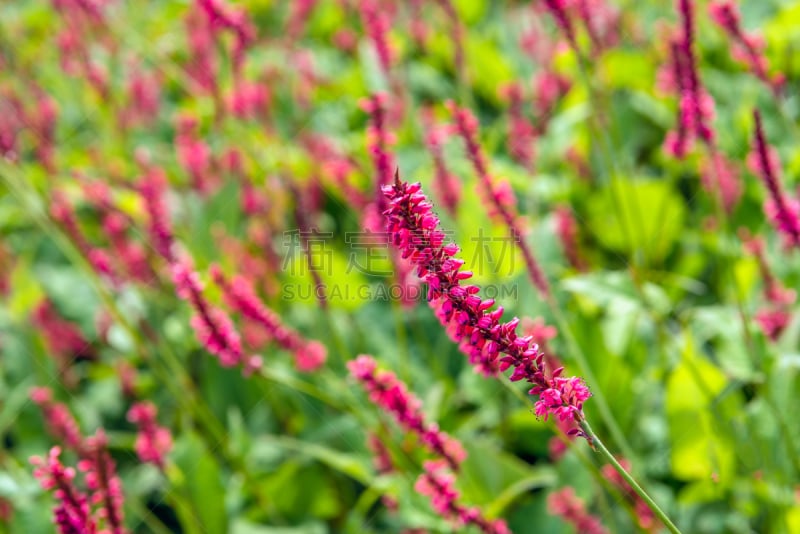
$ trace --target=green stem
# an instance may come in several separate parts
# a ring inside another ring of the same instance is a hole
[[[624,456],[634,462],[636,457],[631,446],[616,421],[597,380],[565,317],[551,297],[548,301],[559,329],[566,343],[569,354],[573,356],[579,371],[588,384],[597,386],[592,390],[592,395],[602,421],[607,427],[614,441],[621,450]]]
[[[610,452],[599,438],[594,432],[586,419],[580,419],[579,424],[589,442],[622,477],[636,494],[640,497],[668,530],[674,534],[681,534],[680,530],[673,523],[666,514],[638,483],[622,466]]]

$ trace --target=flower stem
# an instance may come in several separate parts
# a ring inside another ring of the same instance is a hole
[[[627,471],[622,466],[610,452],[599,438],[594,432],[586,419],[581,419],[579,422],[581,428],[586,435],[588,441],[623,478],[629,484],[631,488],[646,504],[668,530],[674,534],[681,534],[680,530],[673,523],[666,514]]]

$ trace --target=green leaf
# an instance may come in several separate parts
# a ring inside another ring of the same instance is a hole
[[[680,364],[675,368],[668,379],[666,393],[666,409],[670,432],[672,470],[677,478],[685,480],[718,480],[719,484],[726,485],[731,483],[735,467],[734,445],[730,436],[715,419],[712,409],[717,397],[725,388],[727,381],[723,373],[708,362],[695,355],[691,342],[687,341]]]
[[[220,468],[215,459],[197,434],[187,432],[176,441],[172,457],[182,476],[180,487],[188,497],[191,504],[191,510],[179,508],[178,512],[182,525],[187,526],[200,524],[202,532],[227,532],[228,519],[225,507],[225,489]]]
[[[683,230],[683,223],[686,209],[682,201],[666,182],[651,180],[617,180],[606,185],[600,193],[591,197],[588,203],[589,227],[603,246],[612,250],[629,254],[643,254],[645,258],[655,262],[663,260],[670,251]]]

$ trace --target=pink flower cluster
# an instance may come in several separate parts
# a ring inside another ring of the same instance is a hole
[[[473,285],[462,285],[463,281],[473,277],[470,271],[461,271],[464,261],[455,257],[459,247],[454,244],[444,244],[445,234],[438,228],[439,221],[421,190],[421,185],[402,182],[397,178],[395,184],[383,189],[391,205],[386,213],[387,225],[395,247],[417,267],[417,273],[428,285],[428,298],[438,317],[473,365],[485,374],[493,375],[513,367],[512,381],[526,380],[533,386],[528,393],[541,396],[534,407],[539,416],[555,415],[564,420],[582,421],[582,404],[591,394],[580,378],[560,378],[563,368],[555,369],[548,377],[545,373],[543,355],[529,336],[519,338],[515,332],[519,321],[516,317],[507,323],[500,323],[503,307],[490,311],[494,304],[493,299],[483,300],[478,296],[479,288]]]
[[[670,41],[670,49],[671,57],[667,73],[660,76],[661,84],[677,91],[679,98],[678,123],[675,130],[668,133],[664,143],[665,151],[674,157],[681,158],[686,156],[696,138],[708,144],[714,143],[714,133],[711,123],[714,117],[714,103],[712,98],[703,87],[700,80],[694,49],[694,8],[691,0],[677,0],[677,7],[682,20],[682,28],[678,35]]]
[[[509,152],[513,159],[530,172],[533,168],[535,155],[536,129],[525,115],[524,110],[523,88],[519,82],[513,82],[502,88],[503,95],[509,102],[507,140]]]
[[[367,355],[361,355],[347,364],[350,374],[362,384],[374,404],[390,413],[397,423],[407,431],[416,435],[431,453],[441,456],[452,469],[456,470],[467,455],[460,442],[439,429],[437,424],[426,422],[421,409],[421,401],[409,391],[406,385],[392,372],[378,369],[375,360]]]
[[[791,305],[796,301],[796,292],[783,286],[772,272],[766,258],[763,240],[757,237],[750,237],[744,230],[741,234],[745,249],[756,259],[763,282],[763,292],[767,305],[756,313],[755,319],[764,333],[770,340],[775,341],[779,338],[792,319]]]
[[[145,157],[140,156],[140,163],[144,168],[144,174],[139,180],[138,188],[145,205],[145,210],[149,218],[148,232],[153,246],[160,255],[169,262],[174,261],[174,240],[172,232],[172,227],[169,215],[165,205],[165,197],[168,185],[167,176],[163,170],[146,162]]]
[[[190,175],[193,188],[202,195],[210,191],[212,175],[211,176],[212,158],[209,146],[199,136],[197,119],[190,116],[181,116],[178,120],[175,143],[178,159],[184,170]]]
[[[232,280],[228,281],[218,266],[212,264],[210,271],[214,282],[222,289],[223,297],[231,308],[235,309],[245,317],[255,322],[264,330],[266,334],[284,349],[291,352],[294,356],[297,369],[303,372],[311,372],[321,367],[327,359],[327,349],[319,341],[309,341],[303,338],[296,332],[284,325],[277,314],[271,310],[259,299],[251,285],[246,279],[240,276],[234,276]]]
[[[262,363],[260,355],[246,356],[242,349],[240,337],[228,315],[222,310],[211,305],[202,294],[202,286],[198,275],[193,269],[188,260],[178,260],[172,264],[172,275],[178,296],[190,304],[195,311],[195,315],[191,318],[191,324],[199,340],[210,353],[218,357],[223,367],[230,367],[242,364],[245,374],[249,374],[259,369]]]
[[[95,358],[94,350],[77,325],[63,318],[58,312],[53,302],[46,298],[35,309],[32,316],[32,321],[44,338],[48,349],[53,357],[57,361],[62,372],[71,366],[75,361],[84,360],[91,360]]]
[[[172,439],[171,434],[167,428],[158,425],[156,418],[157,412],[155,405],[150,402],[136,402],[129,410],[127,414],[127,419],[138,427],[138,432],[135,443],[135,449],[141,461],[152,463],[163,470],[165,457],[172,448]]]
[[[32,457],[29,462],[35,467],[34,475],[40,482],[41,487],[46,490],[52,490],[57,503],[53,513],[53,520],[57,527],[60,534],[95,534],[97,530],[97,523],[92,514],[88,496],[76,488],[74,482],[76,472],[74,468],[64,466],[60,460],[61,449],[57,446],[52,448],[46,458]]]
[[[701,162],[701,179],[704,189],[710,193],[718,195],[726,213],[732,213],[742,195],[742,186],[739,175],[739,168],[734,162],[725,158],[720,152],[715,150],[712,154]]]
[[[46,458],[32,457],[29,462],[35,467],[34,475],[40,482],[41,487],[46,490],[52,490],[57,503],[53,511],[54,521],[61,534],[93,534],[97,533],[124,534],[128,531],[124,527],[122,484],[116,473],[116,467],[106,449],[107,441],[103,432],[99,430],[97,434],[87,439],[78,464],[78,471],[82,472],[88,493],[79,490],[75,485],[76,471],[73,467],[65,467],[60,460],[61,449],[57,446],[52,448]]]
[[[755,133],[752,152],[748,155],[748,165],[752,171],[760,177],[768,190],[770,198],[765,204],[764,209],[768,217],[776,228],[782,234],[787,248],[794,247],[800,247],[800,203],[798,199],[787,197],[782,188],[778,176],[778,171],[780,164],[777,153],[773,148],[768,146],[763,129],[761,116],[758,110],[754,110]]]
[[[206,17],[214,34],[226,30],[231,32],[235,38],[232,53],[235,73],[240,72],[244,61],[244,54],[248,47],[256,41],[256,29],[243,8],[233,8],[223,0],[194,0]]]
[[[98,507],[95,513],[99,524],[105,524],[107,528],[102,531],[111,534],[123,534],[128,531],[123,527],[123,504],[124,500],[121,481],[116,474],[116,467],[107,450],[107,440],[101,428],[95,435],[86,439],[87,453],[78,463],[78,469],[84,473],[86,486],[90,492],[90,503]]]
[[[557,25],[564,35],[574,51],[578,52],[578,46],[576,38],[576,30],[572,20],[577,17],[584,25],[592,45],[591,56],[596,56],[605,49],[615,44],[618,40],[619,18],[619,13],[601,0],[545,0],[544,6],[550,13]]]
[[[487,160],[478,141],[478,121],[471,111],[450,101],[447,105],[454,119],[456,130],[464,141],[469,159],[472,163],[478,177],[481,191],[489,206],[489,216],[499,217],[507,227],[512,237],[522,253],[531,281],[543,296],[549,296],[550,291],[547,279],[524,238],[516,213],[516,199],[508,182],[504,181],[499,184],[495,184],[489,172]]]
[[[415,488],[419,493],[430,498],[432,506],[437,513],[450,520],[459,528],[469,525],[475,526],[482,532],[488,534],[511,534],[504,520],[499,519],[492,521],[483,517],[480,510],[475,507],[468,507],[458,503],[459,493],[455,488],[455,476],[449,471],[447,462],[442,460],[423,462],[424,471],[417,480]]]
[[[375,171],[376,179],[375,198],[374,205],[366,207],[363,226],[370,231],[377,232],[382,231],[381,214],[385,206],[385,200],[381,192],[381,187],[391,182],[393,169],[395,164],[389,148],[394,142],[394,137],[388,130],[387,123],[386,108],[388,97],[385,93],[378,93],[360,102],[363,110],[369,113],[370,121],[367,131],[367,145]]]
[[[444,207],[451,216],[455,217],[461,196],[461,184],[458,178],[448,170],[444,156],[444,145],[450,132],[446,126],[436,124],[433,115],[432,109],[426,108],[421,115],[424,128],[424,142],[433,160],[435,172],[433,185],[434,191]]]
[[[743,63],[778,96],[785,80],[784,76],[779,73],[773,76],[769,75],[769,64],[764,54],[765,43],[763,37],[746,33],[741,26],[741,16],[737,4],[731,0],[716,0],[709,3],[708,9],[711,19],[725,31],[733,42],[731,52],[734,58]]]
[[[391,69],[393,58],[393,54],[388,39],[391,23],[390,15],[387,9],[377,0],[360,0],[358,3],[363,27],[374,48],[382,71],[388,81],[391,77]]]
[[[550,493],[547,498],[547,502],[550,513],[560,517],[566,522],[572,525],[578,533],[585,534],[608,534],[608,530],[604,527],[598,518],[592,515],[587,511],[583,502],[575,493],[572,487],[567,486],[557,491]]]
[[[84,446],[84,439],[77,423],[67,407],[63,404],[53,400],[52,391],[46,387],[33,387],[30,392],[30,398],[41,409],[49,432],[55,439],[74,451],[79,452],[83,450]]]
[[[82,254],[89,262],[96,272],[112,280],[116,279],[110,258],[104,249],[91,245],[79,226],[72,206],[64,193],[56,189],[52,194],[50,206],[50,214],[56,221],[60,223],[64,230]]]

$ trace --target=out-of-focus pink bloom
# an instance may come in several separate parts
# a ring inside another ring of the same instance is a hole
[[[777,95],[779,94],[785,80],[784,76],[779,73],[773,76],[769,75],[769,64],[764,54],[765,43],[763,37],[745,33],[741,26],[741,17],[737,4],[731,0],[716,0],[709,3],[708,7],[710,18],[725,31],[734,43],[731,52],[733,57],[744,64]]]
[[[440,515],[453,522],[454,526],[461,527],[472,525],[478,528],[482,532],[488,534],[510,534],[510,530],[502,519],[491,521],[482,516],[481,511],[475,507],[468,507],[458,503],[459,493],[455,488],[455,476],[448,471],[448,464],[444,461],[426,461],[423,465],[424,470],[415,484],[415,490],[430,499],[433,509]]]
[[[524,114],[523,105],[523,90],[521,84],[517,82],[513,82],[502,88],[503,95],[509,102],[507,135],[509,152],[513,159],[530,171],[532,170],[535,153],[536,129]]]
[[[773,273],[766,258],[763,240],[758,237],[752,237],[745,231],[740,231],[740,236],[746,250],[756,259],[763,282],[763,292],[767,305],[756,313],[755,319],[766,336],[773,341],[777,341],[792,319],[791,307],[796,299],[796,292],[783,286]]]
[[[154,73],[145,71],[137,64],[133,62],[128,76],[126,92],[127,104],[122,113],[121,122],[127,125],[150,125],[157,117],[159,112],[161,93],[161,85],[158,76]]]
[[[729,214],[734,210],[742,194],[742,186],[739,175],[739,168],[734,162],[726,158],[718,151],[714,151],[711,157],[704,159],[701,164],[701,178],[703,186],[709,193],[718,195],[722,204],[724,210]]]
[[[277,314],[268,308],[258,297],[249,282],[241,276],[235,276],[230,282],[226,279],[218,266],[212,265],[210,269],[213,280],[222,290],[224,298],[230,307],[236,310],[244,316],[259,324],[269,336],[284,349],[294,354],[296,368],[303,372],[311,372],[322,366],[326,362],[327,354],[326,347],[317,341],[310,341],[303,338],[296,332],[284,325]]]
[[[110,258],[104,250],[90,245],[84,234],[80,229],[72,206],[61,191],[54,190],[51,197],[50,214],[55,220],[60,223],[75,245],[98,273],[114,281],[115,277]]]
[[[290,43],[296,41],[302,34],[308,21],[314,10],[319,0],[297,0],[292,3],[288,22],[286,28],[286,34]]]
[[[202,194],[208,193],[210,186],[212,161],[210,147],[199,137],[197,120],[189,116],[183,116],[179,118],[175,143],[179,162],[184,169],[191,177],[194,189]]]
[[[231,367],[239,364],[243,366],[245,374],[249,374],[259,369],[262,363],[259,356],[246,356],[242,350],[240,338],[229,316],[220,309],[210,305],[202,294],[202,286],[198,275],[194,270],[188,260],[177,260],[172,265],[173,280],[179,297],[191,304],[195,312],[191,320],[191,324],[198,338],[208,351],[219,358],[221,365]]]
[[[375,434],[369,433],[367,437],[367,447],[372,453],[374,467],[378,474],[387,474],[395,472],[395,467],[388,449],[381,439]],[[395,511],[398,507],[398,503],[395,499],[388,495],[384,495],[382,501],[388,510]]]
[[[759,175],[768,190],[770,197],[764,208],[767,216],[778,231],[782,234],[787,248],[794,247],[800,247],[800,201],[788,197],[784,192],[779,181],[778,172],[780,165],[776,151],[767,145],[760,114],[758,110],[754,110],[755,131],[752,151],[748,157],[748,165],[755,174]]]
[[[244,80],[239,80],[236,83],[228,99],[228,107],[234,116],[244,119],[264,119],[268,114],[268,109],[271,96],[266,83],[260,81],[252,82]]]
[[[356,49],[358,42],[358,36],[351,28],[339,28],[334,34],[332,39],[335,46],[344,52],[351,53]]]
[[[116,373],[119,379],[121,389],[124,396],[128,398],[134,398],[136,394],[137,369],[132,364],[122,359],[116,366]]]
[[[384,75],[387,79],[391,79],[391,69],[393,58],[393,54],[388,39],[389,34],[391,27],[391,21],[389,12],[376,0],[359,0],[358,5],[364,30],[372,43],[376,53],[379,63]]]
[[[779,309],[763,309],[756,312],[755,319],[765,336],[773,341],[777,341],[785,329],[791,321],[792,315],[790,311]]]
[[[171,262],[174,258],[172,226],[168,212],[165,205],[165,197],[168,186],[167,176],[162,169],[156,166],[146,165],[144,174],[139,180],[138,189],[144,201],[146,212],[149,218],[148,230],[154,248],[162,257]]]
[[[149,282],[154,278],[154,274],[149,266],[145,249],[139,244],[130,239],[126,234],[131,222],[120,211],[110,211],[103,217],[102,226],[111,243],[117,264],[121,268],[126,270],[132,278],[145,282]]]
[[[135,424],[138,429],[135,445],[135,449],[141,461],[152,463],[163,470],[165,457],[172,448],[172,438],[168,429],[158,425],[156,417],[157,411],[156,406],[149,402],[137,402],[127,412],[127,420]]]
[[[551,15],[559,28],[563,33],[565,37],[575,51],[578,50],[574,26],[568,12],[569,8],[569,0],[545,0],[544,5]]]
[[[442,205],[452,217],[456,216],[461,196],[461,184],[458,178],[451,173],[446,165],[444,155],[444,146],[451,129],[443,125],[437,125],[434,120],[432,110],[424,109],[422,115],[423,124],[425,132],[424,137],[426,146],[433,160],[435,171],[433,186],[437,197],[442,200]]]
[[[218,90],[218,62],[216,58],[215,39],[210,22],[203,11],[194,2],[188,10],[185,21],[187,33],[190,60],[186,68],[188,73],[202,91],[217,95]]]
[[[34,132],[36,137],[35,154],[40,163],[50,172],[54,171],[56,166],[54,161],[55,151],[55,133],[58,110],[55,100],[42,89],[35,87],[34,92],[36,96],[36,105],[34,111],[27,116],[28,124]]]
[[[98,507],[95,515],[98,519],[98,523],[105,527],[103,531],[112,534],[124,534],[128,531],[123,526],[123,507],[124,499],[121,482],[116,473],[116,466],[107,450],[107,439],[103,430],[99,429],[94,436],[87,438],[86,443],[87,448],[83,457],[78,463],[78,469],[84,473],[85,480],[87,487],[90,491],[90,503]]]
[[[604,478],[621,490],[634,505],[634,509],[638,526],[643,530],[647,532],[656,532],[658,525],[657,520],[650,508],[622,477],[619,473],[613,466],[606,464],[601,468],[601,472]],[[629,461],[624,458],[618,458],[618,461],[625,470],[630,472],[631,467]]]
[[[66,320],[59,315],[52,301],[44,299],[34,311],[32,321],[45,338],[49,351],[53,356],[67,364],[77,360],[90,360],[95,358],[93,348],[76,325]]]
[[[406,385],[392,372],[378,369],[374,359],[367,355],[361,355],[347,364],[350,374],[360,382],[367,392],[371,401],[380,408],[387,411],[403,429],[416,435],[430,452],[444,459],[451,469],[457,470],[467,455],[460,442],[439,429],[437,424],[427,422],[421,410],[421,401],[409,391]]]
[[[81,433],[78,425],[66,405],[53,400],[52,391],[46,387],[33,387],[30,392],[30,398],[42,411],[48,431],[51,435],[63,445],[70,449],[79,453],[84,450],[84,439]]]
[[[550,293],[549,284],[525,239],[516,214],[516,201],[510,186],[507,182],[495,183],[489,173],[487,161],[482,149],[478,142],[478,122],[475,116],[467,108],[462,108],[451,101],[446,104],[454,118],[456,129],[466,145],[467,154],[478,176],[481,191],[485,201],[488,205],[490,216],[498,216],[507,227],[510,235],[514,240],[522,253],[530,279],[543,296],[547,297]]]
[[[715,136],[711,123],[714,117],[714,101],[701,84],[694,49],[694,8],[691,0],[677,0],[677,8],[682,20],[682,26],[679,35],[670,40],[670,60],[669,69],[673,72],[668,76],[660,75],[659,84],[674,84],[679,96],[679,106],[678,121],[675,130],[668,132],[664,145],[666,152],[674,157],[683,158],[687,154],[696,138],[708,144],[713,144]]]
[[[574,8],[585,27],[592,43],[592,56],[596,57],[602,51],[615,45],[619,41],[618,29],[620,25],[620,13],[603,0],[573,0]]]
[[[559,206],[555,211],[556,231],[567,259],[572,267],[583,272],[586,268],[586,264],[579,247],[579,237],[578,226],[571,209],[567,206]]]
[[[212,30],[215,34],[220,30],[227,30],[233,33],[235,37],[232,55],[234,70],[237,74],[241,71],[244,61],[244,55],[248,47],[256,41],[256,28],[250,20],[244,8],[233,8],[223,0],[194,0],[206,17]]]
[[[597,517],[593,516],[587,511],[583,502],[575,493],[572,487],[567,486],[548,495],[547,502],[548,507],[551,514],[558,516],[567,523],[573,526],[578,533],[585,534],[607,534],[608,532]]]
[[[98,532],[97,522],[92,515],[89,498],[75,487],[74,482],[76,473],[74,468],[64,466],[60,460],[61,449],[57,446],[52,448],[46,458],[31,456],[30,461],[34,468],[34,474],[43,489],[52,491],[57,503],[53,511],[53,522],[57,527],[60,534],[94,534]]]
[[[439,221],[421,190],[421,185],[404,183],[397,176],[395,185],[383,188],[390,205],[385,214],[393,245],[417,267],[417,273],[428,285],[428,300],[448,332],[480,372],[491,375],[513,368],[512,381],[525,380],[533,385],[529,394],[542,396],[536,406],[539,415],[553,415],[578,422],[583,419],[582,404],[591,394],[579,378],[560,378],[563,368],[554,370],[548,378],[543,365],[543,356],[530,337],[517,337],[516,330],[519,320],[515,318],[506,324],[498,322],[503,313],[502,307],[489,311],[495,304],[493,299],[482,300],[478,295],[479,287],[472,285],[462,285],[462,281],[471,278],[472,272],[460,270],[465,262],[455,257],[459,247],[454,244],[444,244],[445,234],[438,228]]]
[[[8,87],[2,86],[0,89],[0,157],[12,162],[17,162],[19,155],[17,144],[17,137],[24,128],[27,119],[24,107],[21,100],[17,94]]]

